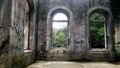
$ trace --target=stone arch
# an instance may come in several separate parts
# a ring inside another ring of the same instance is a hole
[[[112,23],[113,25],[112,20],[112,13],[110,9],[102,6],[96,6],[88,10],[87,15],[87,26],[86,24],[87,28],[87,31],[86,29],[87,33],[87,42],[88,48],[90,48],[89,41],[89,18],[92,13],[97,12],[102,14],[105,15],[106,19],[106,26],[105,24],[106,34],[105,32],[106,36],[105,34],[106,38],[105,41],[106,39],[105,43],[106,41],[105,46],[105,50],[112,50],[113,48],[113,43],[114,39],[113,41],[112,28]]]
[[[68,42],[72,41],[71,42],[71,46],[70,44],[71,47],[74,43],[73,42],[73,36],[72,32],[73,28],[70,28],[73,24],[74,26],[73,21],[73,14],[70,9],[67,8],[63,6],[57,6],[52,9],[50,11],[47,16],[47,29],[46,42],[46,50],[48,50],[52,48],[51,45],[52,45],[51,41],[52,43],[51,38],[51,33],[52,35],[51,31],[51,27],[52,29],[51,24],[51,19],[56,12],[61,12],[61,11],[67,15],[68,16],[69,24],[70,24],[69,27],[69,31],[70,29],[69,33],[69,37],[67,38],[69,38]]]
[[[97,10],[102,10],[108,14],[109,14],[109,15],[112,19],[112,13],[110,9],[102,6],[94,6],[96,7],[92,7],[92,8],[88,10],[87,15],[88,16],[90,16],[91,13]]]

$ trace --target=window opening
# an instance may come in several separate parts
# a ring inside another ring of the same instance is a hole
[[[57,13],[53,16],[52,23],[52,30],[53,30],[52,34],[53,32],[52,37],[52,41],[53,47],[67,47],[68,43],[68,19],[66,15],[64,13],[60,12],[58,13]]]
[[[29,5],[27,1],[26,3],[26,20],[25,24],[24,28],[25,26],[24,31],[24,49],[29,49],[29,45],[28,47],[29,43],[28,45],[29,37],[29,22],[30,24],[29,15],[30,11],[29,10]]]
[[[105,37],[106,33],[105,35],[106,31],[105,27],[106,29],[105,21],[105,16],[103,14],[95,12],[96,13],[94,13],[91,15],[89,21],[90,19],[90,40],[89,38],[91,48],[105,48],[105,39],[106,35]]]

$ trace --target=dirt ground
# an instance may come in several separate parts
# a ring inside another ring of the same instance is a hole
[[[65,61],[37,61],[37,62],[25,68],[120,68],[120,62],[115,63],[105,62],[73,62],[67,61],[69,62]]]

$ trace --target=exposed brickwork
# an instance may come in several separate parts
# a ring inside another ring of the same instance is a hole
[[[49,51],[47,55],[47,60],[65,60],[63,61],[68,60],[69,60],[69,50],[66,48],[54,48],[50,50]]]

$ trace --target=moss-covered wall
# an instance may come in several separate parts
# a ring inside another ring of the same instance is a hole
[[[11,21],[10,23],[11,19],[11,1],[9,0],[1,0],[0,3],[0,68],[8,68],[9,66],[9,55],[8,57],[9,53],[9,29],[10,25]]]

